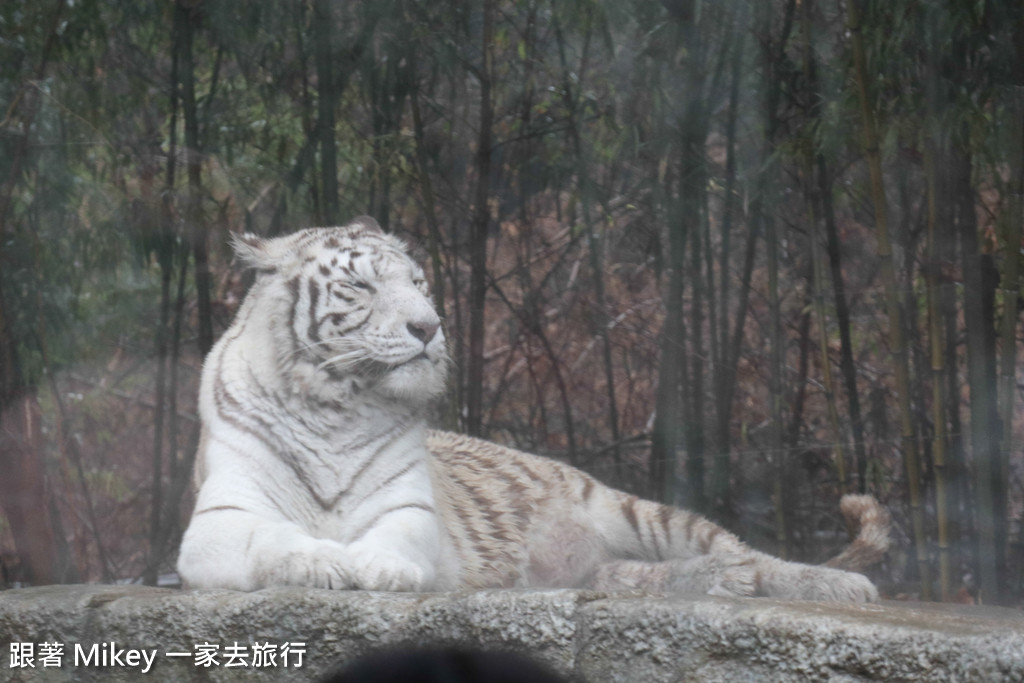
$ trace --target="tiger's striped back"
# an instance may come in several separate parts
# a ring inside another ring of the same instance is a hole
[[[730,533],[698,514],[649,501],[606,487],[587,474],[565,464],[470,437],[444,432],[430,432],[426,440],[434,459],[435,479],[443,492],[442,518],[464,565],[463,582],[470,587],[521,586],[546,587],[583,586],[605,589],[636,588],[661,591],[716,592],[824,599],[872,599],[876,593],[862,576],[832,569],[783,562],[749,549]],[[862,569],[877,561],[888,546],[888,516],[870,496],[846,496],[842,511],[860,532],[854,543],[827,565],[832,568]],[[721,558],[720,567],[707,558]]]

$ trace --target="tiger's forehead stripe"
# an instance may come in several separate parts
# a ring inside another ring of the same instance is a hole
[[[308,325],[307,336],[312,342],[320,342],[319,325],[317,319],[317,307],[320,290],[319,285],[316,281],[311,279],[308,283],[308,294],[309,298],[308,307]]]
[[[357,249],[362,245],[372,250],[382,248],[394,248],[396,240],[386,235],[379,235],[342,228],[314,228],[295,234],[289,238],[279,238],[288,240],[288,251],[300,259],[314,259],[327,253],[334,252],[349,251]]]
[[[311,255],[302,261],[307,268],[312,268],[324,278],[328,278],[339,273],[351,277],[378,277],[382,273],[395,269],[403,270],[415,277],[422,277],[422,269],[405,255],[388,242],[384,242],[381,250],[369,250],[363,245],[338,244],[335,248],[328,250],[319,249],[315,255]]]

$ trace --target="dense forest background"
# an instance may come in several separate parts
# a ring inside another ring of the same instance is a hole
[[[5,0],[0,6],[0,555],[4,584],[158,579],[170,571],[190,505],[189,472],[199,433],[195,402],[201,360],[244,296],[246,277],[232,267],[227,237],[238,230],[273,235],[368,214],[415,246],[426,263],[456,363],[436,423],[570,462],[614,486],[702,511],[766,550],[809,562],[823,559],[847,540],[836,506],[842,491],[869,491],[893,512],[895,548],[874,575],[889,596],[1012,604],[1022,603],[1024,460],[1019,361],[1022,202],[1024,198],[1024,6],[1020,1],[818,0],[453,0],[251,1]]]

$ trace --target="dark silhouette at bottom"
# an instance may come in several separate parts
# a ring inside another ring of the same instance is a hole
[[[524,656],[509,652],[472,650],[455,648],[417,648],[384,651],[372,654],[342,665],[334,672],[321,679],[319,683],[568,683],[566,679],[555,673],[551,669]]]

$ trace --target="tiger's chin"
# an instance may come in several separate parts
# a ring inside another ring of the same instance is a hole
[[[426,404],[444,393],[447,374],[446,363],[440,360],[432,360],[424,355],[392,368],[378,378],[373,388],[378,394],[403,403],[419,405]]]

